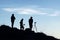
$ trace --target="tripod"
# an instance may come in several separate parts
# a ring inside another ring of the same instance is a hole
[[[36,22],[34,22],[34,26],[36,30],[37,33],[37,31]]]

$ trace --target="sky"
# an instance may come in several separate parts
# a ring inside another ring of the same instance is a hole
[[[20,28],[20,24],[19,23],[22,18],[25,20],[23,21],[25,25],[24,26],[25,28],[29,28],[29,26],[28,21],[31,16],[33,17],[33,22],[37,22],[36,24],[37,30],[37,32],[42,32],[48,35],[53,36],[60,39],[60,0],[0,0],[0,25],[4,25],[2,24],[7,25],[9,25],[11,28],[11,19],[10,19],[12,14],[14,14],[16,19],[15,22],[14,27],[18,28],[19,29]],[[33,30],[36,31],[36,28],[34,27],[34,23],[33,24]]]

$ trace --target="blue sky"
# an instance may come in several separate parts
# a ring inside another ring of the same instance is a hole
[[[37,22],[36,27],[37,25],[37,31],[39,32],[43,32],[48,35],[54,36],[55,37],[60,38],[60,34],[59,36],[60,32],[60,0],[0,0],[0,25],[4,24],[7,25],[11,26],[10,18],[12,13],[14,13],[16,18],[14,26],[15,27],[19,28],[19,23],[22,18],[24,18],[25,29],[26,27],[27,29],[29,27],[28,22],[28,18],[29,20],[30,16],[32,16],[34,20],[34,22]],[[33,29],[35,31],[36,31],[34,26]]]

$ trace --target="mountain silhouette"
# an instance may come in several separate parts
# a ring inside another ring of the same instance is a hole
[[[49,36],[41,32],[37,33],[36,33],[30,29],[28,28],[24,30],[20,30],[16,28],[12,28],[6,25],[1,25],[0,28],[0,39],[3,40],[59,40],[59,39],[52,37],[54,36]]]

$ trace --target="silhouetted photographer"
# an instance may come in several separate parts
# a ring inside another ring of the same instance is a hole
[[[15,18],[14,13],[13,15],[12,13],[11,19],[11,23],[12,29],[14,24]]]
[[[32,31],[33,23],[33,17],[30,17],[29,22],[29,26]]]
[[[24,30],[24,28],[23,19],[21,19],[20,24],[20,29]]]

